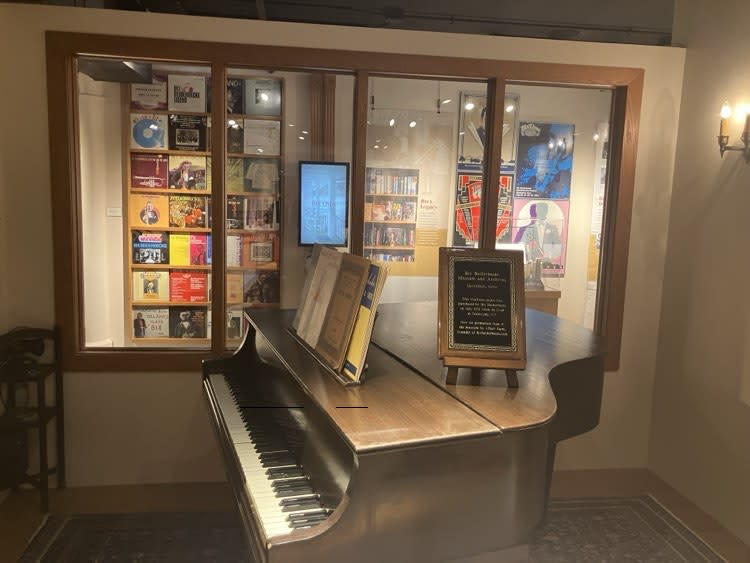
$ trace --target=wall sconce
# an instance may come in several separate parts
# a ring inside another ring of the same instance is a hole
[[[750,163],[750,112],[749,108],[745,107],[745,124],[743,132],[741,136],[742,145],[729,145],[729,120],[733,112],[731,106],[727,100],[722,106],[720,114],[720,130],[718,138],[719,148],[722,159],[726,151],[741,151],[747,163]]]

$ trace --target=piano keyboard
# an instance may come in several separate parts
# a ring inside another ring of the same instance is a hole
[[[258,514],[267,538],[287,534],[296,529],[311,527],[325,520],[332,511],[322,506],[307,474],[294,454],[295,436],[290,424],[285,424],[282,413],[286,410],[263,404],[246,395],[233,377],[226,377],[222,374],[211,374],[209,377],[227,429],[232,441],[244,475],[247,492]]]

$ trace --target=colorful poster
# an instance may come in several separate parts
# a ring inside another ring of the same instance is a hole
[[[521,122],[519,130],[517,176],[514,197],[523,198],[556,199],[569,199],[570,195],[574,142],[575,126],[570,124],[527,122]]]
[[[567,241],[569,210],[569,202],[559,200],[515,199],[514,206],[513,243],[523,244],[526,264],[540,262],[542,276],[551,277],[562,277],[565,272],[565,259],[567,247]]]
[[[465,246],[474,247],[479,243],[480,233],[482,175],[458,174],[455,208],[455,228],[453,246]],[[498,193],[498,207],[496,227],[496,242],[506,243],[510,241],[510,227],[512,207],[512,197],[513,175],[501,175],[499,180]]]

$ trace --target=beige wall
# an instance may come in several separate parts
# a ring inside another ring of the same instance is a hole
[[[720,106],[724,100],[750,103],[750,74],[747,67],[750,48],[746,38],[750,7],[746,0],[727,0],[719,4],[706,0],[677,0],[674,39],[688,46],[667,252],[649,460],[653,470],[746,541],[750,543],[750,405],[740,398],[750,376],[750,305],[743,282],[750,275],[748,217],[750,206],[750,168],[737,153],[728,153],[720,160],[716,140]],[[732,142],[736,143],[743,125],[732,122]]]
[[[205,18],[41,6],[1,4],[0,19],[8,28],[0,37],[0,65],[6,78],[2,91],[7,98],[2,133],[7,144],[0,180],[7,206],[14,209],[2,234],[15,242],[1,250],[0,263],[14,265],[10,285],[9,324],[51,324],[54,318],[44,48],[44,30],[50,29],[185,39],[187,29],[193,39],[286,45],[522,60],[641,67],[646,71],[626,303],[621,371],[606,377],[601,425],[594,431],[559,447],[558,467],[641,467],[646,466],[658,321],[669,206],[684,54],[681,49],[584,43],[339,27],[325,28],[295,24]],[[146,366],[141,374],[67,374],[68,420],[67,449],[69,458],[87,460],[71,466],[70,479],[72,485],[130,482],[150,476],[177,481],[219,478],[217,452],[209,433],[207,420],[195,403],[200,392],[198,375],[149,374]],[[122,395],[131,388],[133,393],[126,404]],[[129,430],[136,418],[138,432]]]

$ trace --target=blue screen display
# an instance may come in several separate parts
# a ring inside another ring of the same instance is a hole
[[[347,246],[348,196],[348,163],[338,163],[300,162],[300,192],[299,237],[300,245],[322,244],[334,246]]]

